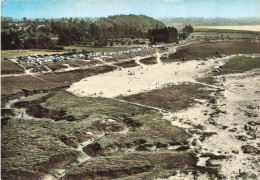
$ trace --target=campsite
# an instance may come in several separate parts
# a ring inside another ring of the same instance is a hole
[[[110,15],[106,17],[68,17],[39,19],[22,17],[18,20],[7,17],[2,17],[2,23],[1,76],[1,179],[6,180],[27,179],[40,180],[117,179],[124,180],[137,179],[178,180],[259,179],[260,175],[259,163],[260,147],[259,140],[260,114],[260,32],[256,22],[260,18],[218,18],[180,17],[156,18],[152,16],[130,14]],[[160,5],[180,4],[191,3],[186,1],[162,1]],[[109,3],[105,1],[93,1],[90,7],[96,7],[96,3],[100,5]],[[144,4],[148,2],[137,0],[130,3]],[[74,4],[85,5],[89,2],[78,1]],[[26,7],[28,2],[16,3]],[[130,7],[125,1],[117,1]],[[44,2],[54,5],[58,2],[54,2]],[[64,7],[71,3],[64,1]]]

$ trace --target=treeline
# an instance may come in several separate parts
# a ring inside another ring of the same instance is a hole
[[[149,35],[149,39],[151,43],[155,43],[164,42],[169,43],[176,42],[178,37],[178,32],[176,28],[172,27],[166,27],[168,28],[164,27],[166,28],[156,29],[149,30],[148,37]]]
[[[193,31],[193,27],[190,25],[186,25],[179,34],[179,39],[186,39]]]
[[[16,33],[10,33],[1,32],[1,48],[2,50],[19,49],[49,49],[60,50],[64,48],[60,47],[53,43],[51,39],[47,37],[34,38],[30,37],[24,40],[20,39]]]
[[[69,45],[73,45],[77,44],[88,45],[92,44],[97,41],[102,42],[101,44],[106,44],[107,40],[112,40],[116,38],[148,38],[148,29],[161,28],[166,26],[161,22],[152,18],[142,15],[117,15],[113,16],[110,16],[106,18],[97,18],[93,19],[87,18],[71,18],[49,19],[37,19],[33,20],[25,18],[21,21],[17,22],[12,22],[9,17],[4,19],[6,20],[2,22],[2,31],[7,33],[1,35],[5,36],[4,41],[8,41],[7,45],[3,47],[8,48],[22,48],[32,47],[35,43],[37,49],[40,43],[36,43],[32,38],[37,41],[43,42],[39,35],[51,37],[58,37],[56,44],[60,46]],[[22,43],[17,43],[14,41],[22,41]],[[28,47],[26,41],[30,41],[29,45]],[[55,47],[57,46],[51,45],[47,47]],[[14,36],[12,32],[16,33]]]
[[[53,33],[59,33],[59,39],[58,43],[61,45],[69,45],[76,44],[83,41],[104,40],[118,38],[148,38],[148,29],[152,29],[157,27],[164,27],[165,25],[159,21],[149,17],[141,15],[142,16],[132,15],[117,15],[115,16],[110,16],[107,18],[98,18],[95,22],[85,21],[83,19],[79,21],[76,19],[72,20],[70,19],[67,24],[66,21],[60,22],[51,22],[51,29]]]
[[[113,16],[109,16],[106,18],[97,18],[93,19],[87,18],[71,18],[49,19],[38,19],[32,20],[25,18],[19,22],[11,22],[10,18],[6,18],[2,23],[2,30],[1,37],[2,49],[62,49],[61,46],[76,45],[83,45],[99,47],[102,46],[113,46],[117,39],[131,38],[134,41],[122,41],[123,45],[139,44],[134,40],[137,39],[145,39],[149,38],[151,43],[166,42],[166,43],[175,42],[179,39],[186,39],[193,30],[192,26],[185,26],[179,34],[176,28],[172,27],[167,27],[161,22],[150,17],[142,15],[117,15]]]

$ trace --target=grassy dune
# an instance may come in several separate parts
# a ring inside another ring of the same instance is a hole
[[[2,170],[2,177],[8,179],[14,179],[19,177],[28,176],[37,177],[42,174],[44,174],[52,168],[56,168],[60,166],[64,163],[72,162],[76,159],[77,153],[73,151],[70,147],[63,143],[60,139],[63,136],[70,137],[73,141],[77,142],[75,135],[80,134],[87,131],[88,128],[86,126],[82,126],[82,122],[64,123],[59,123],[45,121],[41,121],[21,119],[15,119],[17,118],[8,120],[7,124],[2,127],[1,136],[2,134],[2,150],[1,148],[2,154],[1,164]]]
[[[184,56],[187,60],[192,60],[200,58],[205,58],[215,56],[219,56],[215,53],[217,52],[221,52],[219,53],[227,55],[241,54],[245,54],[260,53],[260,43],[244,42],[221,42],[217,43],[199,43],[189,44],[189,45],[178,48],[176,53],[169,54],[169,58],[163,59],[161,60],[166,62],[182,60]]]
[[[224,66],[224,70],[220,72],[214,74],[220,75],[218,74],[224,74],[239,73],[243,73],[247,71],[249,71],[256,68],[260,68],[260,57],[255,58],[251,57],[240,56],[236,56],[228,61]]]
[[[135,169],[143,169],[145,172],[155,168],[161,167],[166,170],[170,168],[180,168],[184,166],[190,168],[195,167],[196,159],[194,155],[188,151],[178,152],[173,152],[167,151],[166,147],[171,144],[187,145],[189,136],[184,129],[171,126],[169,121],[162,119],[162,114],[155,110],[145,107],[134,105],[116,100],[105,98],[78,97],[66,92],[59,91],[53,94],[44,102],[35,105],[51,110],[60,111],[72,116],[79,116],[83,115],[87,118],[70,122],[57,123],[52,121],[42,121],[12,118],[6,121],[2,128],[2,172],[5,178],[13,179],[13,177],[32,176],[36,177],[58,167],[71,162],[77,157],[77,153],[69,147],[82,141],[82,137],[88,138],[104,131],[108,134],[93,143],[100,144],[102,152],[82,166],[75,167],[76,171],[71,171],[74,177],[73,173],[77,172],[84,177],[92,176],[102,171],[109,172],[123,172],[123,175],[117,174],[112,175],[118,177],[124,177],[132,174],[132,170],[138,173],[143,172]],[[126,126],[130,130],[127,132],[119,135],[118,130],[108,129],[114,126],[119,127]],[[152,146],[164,148],[165,152],[151,152],[148,148]],[[116,118],[117,122],[107,122],[103,120],[111,117]],[[100,163],[104,163],[101,169],[97,173],[96,169]],[[102,153],[106,155],[105,159],[99,157]],[[126,169],[131,170],[129,174],[124,174]],[[97,126],[97,122],[102,125],[101,129]],[[93,135],[85,135],[89,132]],[[120,166],[116,163],[122,162]],[[122,156],[122,152],[127,154]],[[156,165],[159,161],[161,164]]]
[[[198,84],[194,84],[192,83],[190,84],[172,85],[168,87],[163,88],[141,93],[128,96],[121,96],[118,98],[128,101],[142,104],[160,108],[171,111],[176,111],[189,107],[193,101],[190,99],[194,97],[199,98],[207,98],[209,95],[210,91],[208,91],[204,90],[202,85]]]

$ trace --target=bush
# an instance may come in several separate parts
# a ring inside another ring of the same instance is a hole
[[[121,45],[126,45],[127,43],[127,41],[123,41],[122,40]]]
[[[50,49],[57,50],[64,50],[64,47],[62,46],[55,46]]]

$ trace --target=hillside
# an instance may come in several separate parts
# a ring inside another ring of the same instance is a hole
[[[156,20],[150,17],[143,15],[135,15],[132,14],[128,15],[121,15],[109,16],[108,19],[109,20],[111,19],[121,23],[126,23],[130,26],[131,26],[144,29],[153,29],[157,27],[158,26],[160,28],[165,27],[165,24],[158,20]]]
[[[48,19],[27,19],[25,18],[21,21],[2,21],[2,36],[5,42],[2,39],[2,43],[7,45],[2,49],[41,48],[41,43],[49,44],[49,48],[56,47],[50,41],[51,38],[57,45],[68,45],[83,44],[87,45],[90,44],[94,45],[98,41],[107,46],[107,40],[117,38],[148,38],[148,30],[150,29],[166,27],[163,23],[150,17],[142,15],[116,15],[112,16],[93,19],[87,18],[70,18]],[[36,39],[45,38],[43,42],[37,42]],[[25,44],[21,44],[23,40]],[[32,39],[26,40],[29,38],[34,38]]]

